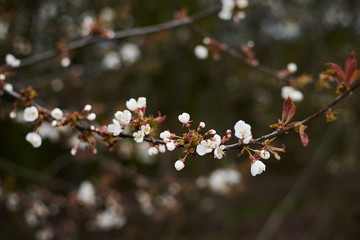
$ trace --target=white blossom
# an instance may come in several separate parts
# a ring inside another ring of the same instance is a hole
[[[249,4],[248,0],[236,0],[236,6],[241,9],[248,7]]]
[[[95,190],[92,184],[88,181],[83,181],[80,185],[77,195],[77,199],[81,202],[88,205],[91,205],[95,203]]]
[[[166,146],[163,144],[159,144],[158,148],[159,146],[159,152],[164,153],[166,150]]]
[[[194,52],[194,53],[197,58],[202,60],[208,58],[208,50],[205,46],[199,45],[195,47]]]
[[[254,162],[253,162],[251,166],[251,172],[252,176],[255,176],[262,173],[262,172],[266,170],[265,169],[266,167],[264,163],[259,160],[258,160]]]
[[[87,112],[91,111],[92,107],[90,104],[87,104],[86,106],[85,104],[84,111],[88,111]]]
[[[132,98],[126,102],[126,107],[131,111],[133,111],[137,109],[140,109],[146,106],[146,98],[144,97],[139,97],[138,100],[136,100],[133,98]]]
[[[136,45],[132,43],[127,43],[123,45],[120,50],[120,54],[123,60],[130,63],[133,63],[140,59],[141,55],[140,50],[137,45]]]
[[[260,157],[264,159],[269,159],[270,158],[270,154],[266,149],[265,151],[264,149],[260,151]]]
[[[5,80],[6,79],[6,75],[2,73],[0,75],[0,80]]]
[[[96,223],[97,227],[103,230],[118,229],[124,226],[126,222],[126,218],[116,205],[108,207],[103,211],[96,216]]]
[[[158,153],[158,149],[155,147],[151,147],[150,149],[149,147],[148,154],[151,156],[159,154]]]
[[[210,139],[206,140],[202,140],[198,146],[197,145],[196,152],[201,156],[202,156],[208,153],[212,152],[213,149],[215,145],[214,144]]]
[[[301,91],[297,90],[290,86],[283,86],[281,90],[281,95],[283,99],[287,99],[289,97],[295,102],[299,102],[303,100],[303,95]]]
[[[113,120],[113,124],[109,124],[107,128],[108,131],[112,133],[113,133],[114,136],[118,136],[123,130],[118,120],[114,119]]]
[[[87,117],[88,120],[90,121],[94,121],[96,118],[96,114],[94,113],[90,113]]]
[[[134,140],[138,143],[139,143],[143,142],[143,137],[144,139],[145,135],[142,131],[138,131],[133,133]]]
[[[204,127],[205,129],[205,125],[206,126],[204,122],[200,122],[199,125],[199,127],[203,129]]]
[[[166,142],[170,141],[169,138],[171,137],[171,133],[167,130],[166,130],[161,133],[160,134],[160,138],[164,140]]]
[[[54,119],[59,120],[61,120],[63,116],[63,111],[61,109],[57,108],[56,108],[51,111],[51,115]]]
[[[60,63],[62,67],[66,68],[66,67],[70,66],[71,61],[70,58],[66,57],[65,57],[61,59]]]
[[[5,83],[4,87],[4,91],[5,90],[9,92],[12,92],[13,90],[13,85],[9,83]]]
[[[21,62],[22,61],[16,58],[11,54],[7,54],[5,58],[6,62],[6,63],[12,67],[16,67],[20,66]]]
[[[176,146],[174,141],[168,141],[170,142],[166,143],[166,148],[167,146],[168,151],[173,151],[176,147]]]
[[[243,141],[243,143],[248,144],[252,138],[251,127],[250,125],[245,123],[244,121],[240,120],[235,124],[234,128],[235,130],[235,136]]]
[[[112,52],[108,52],[104,57],[102,62],[103,66],[107,69],[113,70],[117,69],[121,66],[121,62],[119,54],[115,51],[110,51]]]
[[[287,70],[292,73],[295,73],[297,70],[297,65],[294,63],[291,63],[287,64]]]
[[[233,11],[235,6],[235,4],[234,0],[221,0],[222,4],[222,7],[219,13],[218,12],[218,17],[223,20],[230,20],[232,16]]]
[[[211,190],[219,194],[224,194],[228,193],[231,189],[231,187],[233,187],[240,183],[241,179],[241,174],[237,171],[233,169],[216,169],[216,170],[212,172],[208,180],[208,184]]]
[[[27,141],[32,144],[33,147],[36,148],[40,147],[42,143],[42,139],[40,135],[34,132],[31,132],[26,135],[26,141]]]
[[[190,119],[190,115],[187,113],[186,112],[182,113],[182,114],[178,116],[178,120],[182,123],[184,124],[188,123]]]
[[[177,160],[174,165],[176,170],[178,171],[182,170],[185,166],[184,162],[181,160]]]
[[[38,109],[34,106],[30,106],[32,107],[27,107],[24,111],[24,120],[28,122],[32,122],[36,120],[37,119],[39,114]]]
[[[149,124],[145,124],[147,125],[142,125],[141,127],[141,131],[146,135],[148,135],[150,133],[151,129]]]
[[[121,124],[125,124],[125,125],[130,123],[132,115],[130,111],[126,110],[122,111],[118,111],[115,113],[115,117]]]
[[[214,157],[218,159],[221,159],[225,154],[225,152],[223,151],[225,148],[225,146],[223,145],[219,145],[221,146],[216,147],[214,151]]]

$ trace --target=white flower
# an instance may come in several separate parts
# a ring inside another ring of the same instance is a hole
[[[202,156],[208,153],[212,152],[213,148],[216,147],[216,146],[213,141],[212,142],[209,138],[208,140],[202,140],[198,146],[197,145],[196,152],[201,156]]]
[[[30,106],[32,107],[27,107],[24,111],[24,120],[28,122],[32,122],[36,120],[37,119],[39,114],[38,109],[34,106]]]
[[[17,115],[16,110],[15,112],[14,110],[10,112],[9,116],[11,119],[15,119]]]
[[[204,122],[200,122],[199,125],[199,127],[203,129],[204,127],[205,129],[205,125],[206,126]]]
[[[146,98],[144,97],[139,97],[137,101],[137,108],[140,109],[146,106]]]
[[[92,184],[88,181],[83,181],[80,185],[77,195],[77,199],[81,202],[88,205],[91,205],[95,203],[95,190]]]
[[[234,0],[221,0],[222,4],[222,8],[220,12],[218,13],[218,17],[223,20],[229,20],[231,19],[233,10],[234,10],[235,4]]]
[[[159,146],[159,150],[162,154],[163,153],[166,151],[166,148],[164,144],[160,144]]]
[[[241,174],[237,171],[233,169],[215,169],[211,174],[208,180],[208,184],[211,190],[218,194],[225,194],[229,192],[232,188],[233,187],[237,185],[241,182]]]
[[[86,36],[90,34],[94,20],[91,16],[85,16],[82,22],[81,27],[81,34],[82,36]]]
[[[121,208],[117,207],[119,206],[113,205],[115,206],[110,206],[108,207],[103,211],[97,214],[95,223],[98,228],[105,231],[113,229],[118,229],[122,227],[126,224],[126,217],[122,212]]]
[[[69,66],[71,62],[70,58],[66,57],[65,57],[63,58],[62,58],[60,62],[61,66],[65,68]]]
[[[177,160],[174,165],[177,171],[178,171],[182,170],[185,166],[184,162],[181,160]]]
[[[141,54],[139,49],[138,46],[132,43],[127,43],[122,46],[120,50],[120,54],[123,60],[130,63],[133,63],[140,59],[141,55],[139,54]]]
[[[0,75],[0,80],[5,80],[6,79],[6,75],[2,73]]]
[[[149,124],[145,124],[147,125],[142,125],[141,128],[141,130],[145,135],[149,134],[151,129]]]
[[[115,114],[115,118],[122,124],[129,124],[131,120],[132,115],[130,111],[126,110],[122,111],[124,112],[120,111],[117,111]]]
[[[258,160],[254,162],[253,162],[251,166],[251,172],[252,176],[255,176],[262,173],[262,172],[266,170],[265,169],[266,167],[264,163]]]
[[[240,120],[235,124],[234,128],[235,130],[235,136],[243,141],[244,144],[248,144],[252,138],[251,127],[250,125],[245,123],[244,121]]]
[[[236,0],[236,4],[238,8],[242,9],[248,7],[249,4],[248,0]]]
[[[216,130],[212,129],[211,128],[208,132],[208,134],[213,135],[217,134],[216,133]]]
[[[140,109],[146,106],[146,98],[144,97],[139,97],[138,100],[136,100],[133,98],[132,98],[126,102],[126,107],[131,111],[133,111],[137,109]]]
[[[112,70],[117,69],[121,66],[121,62],[119,54],[115,51],[110,51],[112,52],[108,52],[104,57],[102,63],[105,68],[108,69]]]
[[[197,58],[202,60],[207,58],[208,56],[208,49],[205,47],[201,45],[199,45],[195,47],[194,52],[194,53]]]
[[[62,119],[63,115],[63,111],[61,109],[57,108],[56,108],[51,111],[51,115],[54,119],[58,120]]]
[[[171,133],[167,130],[166,130],[161,133],[160,134],[160,138],[164,140],[166,142],[168,142],[171,135]]]
[[[89,104],[87,104],[86,106],[85,104],[84,111],[85,111],[89,112],[92,108],[93,107]]]
[[[16,67],[20,66],[21,62],[22,61],[16,58],[11,54],[7,54],[5,58],[6,62],[6,63],[12,67]]]
[[[38,134],[34,132],[31,132],[26,135],[26,141],[27,141],[32,144],[33,147],[36,148],[40,147],[42,143],[42,139],[39,134]]]
[[[12,92],[13,90],[13,85],[9,83],[5,83],[4,87],[4,91],[5,90],[8,92]]]
[[[88,120],[90,121],[94,121],[96,118],[96,114],[94,113],[90,113],[87,117]]]
[[[179,121],[184,124],[188,123],[190,119],[190,115],[187,113],[186,112],[182,113],[182,114],[178,116]]]
[[[291,63],[287,64],[287,70],[292,73],[295,73],[297,70],[297,65],[294,63]]]
[[[155,147],[151,147],[150,149],[149,147],[148,154],[151,156],[158,154],[158,149]]]
[[[138,143],[144,142],[143,141],[143,139],[145,135],[142,131],[137,131],[139,132],[134,132],[133,134],[134,140]]]
[[[260,151],[260,157],[264,159],[269,159],[270,158],[270,154],[266,149],[265,151],[264,149]]]
[[[295,102],[299,102],[303,100],[303,95],[301,91],[297,90],[290,86],[283,86],[281,90],[281,95],[283,99],[287,99],[289,97]]]
[[[115,119],[113,119],[113,124],[109,124],[107,128],[109,132],[113,133],[114,136],[118,136],[123,130],[119,122],[120,121],[118,121]]]
[[[173,151],[176,147],[174,141],[168,141],[170,142],[166,143],[166,148],[167,146],[168,151]]]
[[[214,157],[218,159],[221,159],[225,154],[225,152],[223,151],[225,148],[225,146],[223,145],[219,145],[221,146],[216,147],[214,151]]]

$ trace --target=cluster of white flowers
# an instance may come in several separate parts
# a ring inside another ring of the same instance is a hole
[[[32,144],[33,147],[36,148],[40,147],[42,143],[42,139],[40,135],[39,134],[34,132],[31,132],[27,134],[25,138],[26,140],[27,141]]]
[[[242,143],[247,144],[251,141],[252,138],[251,127],[250,125],[241,120],[239,120],[235,125],[234,127],[235,131],[235,135],[240,141],[241,139]]]
[[[173,140],[171,140],[171,136],[174,135],[169,132],[171,131],[166,130],[164,131],[160,134],[160,138],[163,139],[166,144],[166,147],[168,151],[172,151],[176,148],[175,141]]]
[[[113,70],[117,69],[122,66],[123,62],[124,63],[132,64],[138,61],[141,57],[141,53],[139,48],[136,44],[132,43],[125,43],[119,50],[119,51],[114,50],[107,52],[104,56],[102,63],[105,69]]]
[[[8,65],[12,67],[19,67],[21,63],[21,60],[20,60],[16,58],[11,54],[7,54],[5,58],[7,65]]]
[[[127,124],[129,124],[131,121],[132,115],[130,111],[126,110],[122,111],[118,111],[114,114],[115,118],[115,119],[111,120],[114,122],[111,124],[109,124],[107,128],[109,132],[113,133],[114,136],[118,136],[121,132],[122,133]]]
[[[222,4],[222,7],[219,13],[218,14],[219,18],[223,20],[230,20],[233,16],[234,21],[238,21],[241,19],[245,18],[246,16],[245,12],[243,10],[248,7],[249,3],[248,0],[221,0]],[[234,11],[237,10],[236,12]]]
[[[214,157],[220,159],[225,155],[224,151],[223,151],[225,147],[224,145],[221,145],[221,137],[217,134],[215,134],[214,137],[206,140],[202,140],[198,146],[197,145],[196,152],[201,156],[211,153],[213,150],[214,152]]]
[[[226,194],[230,192],[231,188],[237,186],[241,181],[241,174],[237,171],[233,169],[217,169],[213,171],[208,179],[208,184],[211,190],[218,194]]]
[[[265,165],[262,161],[258,160],[257,160],[252,163],[250,171],[251,171],[252,176],[256,176],[256,175],[260,174],[265,171],[266,166]]]
[[[295,102],[299,102],[303,100],[303,95],[301,91],[297,90],[290,86],[283,86],[281,90],[281,95],[283,99],[287,99],[289,97]]]
[[[92,184],[88,181],[83,181],[80,185],[77,195],[77,200],[82,203],[88,205],[93,205],[95,202],[95,190]]]
[[[99,229],[107,231],[113,229],[118,229],[124,226],[126,222],[126,216],[123,214],[122,207],[118,207],[117,205],[112,205],[107,207],[104,211],[100,212],[96,217],[96,222],[95,220],[96,225]]]
[[[87,115],[87,119],[90,121],[94,121],[96,119],[96,115],[95,113],[89,113],[91,110],[92,108],[93,107],[89,104],[85,105],[85,106],[83,110],[86,112],[88,112],[89,114]]]
[[[201,60],[207,59],[208,57],[208,50],[205,46],[201,45],[199,45],[194,48],[194,53],[197,58]]]
[[[132,98],[126,102],[126,107],[131,111],[135,111],[137,109],[141,109],[145,107],[146,107],[146,98],[144,97],[140,97],[136,100],[133,98]]]

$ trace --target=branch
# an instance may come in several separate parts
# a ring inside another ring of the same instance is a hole
[[[221,8],[221,4],[212,7],[201,12],[195,14],[189,17],[181,19],[177,19],[167,22],[159,24],[146,27],[142,27],[124,30],[116,32],[114,37],[110,39],[95,35],[71,42],[72,43],[67,44],[67,48],[64,50],[70,51],[97,43],[109,41],[117,40],[125,38],[149,34],[172,29],[187,25],[192,24],[200,20],[213,15],[217,13]],[[21,65],[18,67],[24,67],[56,57],[60,52],[57,50],[49,50],[49,51],[33,56],[26,58],[21,60]]]
[[[360,86],[360,81],[358,81],[351,86],[349,90],[344,92],[338,96],[330,103],[326,106],[320,109],[319,111],[300,121],[300,124],[304,124],[309,122],[323,115],[327,110],[335,105],[340,101],[350,94],[357,88]],[[256,144],[260,145],[266,140],[271,139],[278,136],[288,132],[293,129],[298,125],[296,124],[282,130],[278,130],[274,131],[271,133],[258,138],[253,140],[253,142],[249,144],[238,143],[230,145],[227,145],[224,150],[238,149],[243,147],[243,146]]]

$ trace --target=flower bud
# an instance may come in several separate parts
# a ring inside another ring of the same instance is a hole
[[[177,171],[178,171],[182,170],[185,166],[184,162],[181,160],[177,160],[174,165]]]

